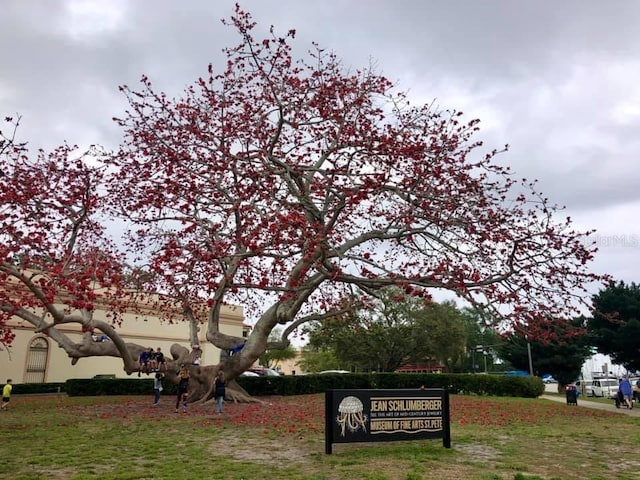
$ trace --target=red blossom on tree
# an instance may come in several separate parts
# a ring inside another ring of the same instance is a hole
[[[267,39],[254,39],[256,24],[239,6],[228,24],[239,32],[242,43],[226,50],[227,62],[220,72],[210,65],[207,73],[175,100],[156,90],[146,76],[139,91],[122,87],[131,107],[118,121],[126,133],[119,151],[107,156],[95,148],[84,154],[67,145],[34,155],[14,139],[17,120],[6,118],[14,133],[0,136],[0,340],[8,345],[14,337],[6,322],[15,315],[56,341],[73,360],[92,355],[120,356],[128,373],[136,370],[139,346],[124,343],[118,332],[118,314],[136,301],[131,291],[156,294],[154,307],[169,321],[188,320],[191,344],[197,343],[197,326],[205,323],[208,340],[225,351],[237,346],[239,339],[220,332],[220,307],[240,303],[255,323],[243,349],[222,365],[193,369],[191,399],[206,398],[218,367],[226,369],[229,380],[252,364],[268,347],[283,346],[302,323],[330,317],[347,318],[353,299],[374,296],[383,287],[395,285],[408,294],[429,298],[434,290],[448,290],[502,322],[526,325],[530,319],[570,317],[586,296],[586,285],[603,279],[588,269],[595,250],[584,241],[586,234],[572,230],[570,219],[558,219],[559,209],[536,191],[533,183],[516,180],[507,168],[496,163],[497,149],[483,155],[475,138],[479,121],[464,121],[460,112],[434,110],[432,105],[416,106],[388,80],[371,69],[345,70],[337,56],[314,45],[305,58],[293,59],[291,44],[295,30],[279,37],[272,28]],[[131,227],[123,253],[105,238],[105,219],[114,214]],[[70,323],[80,324],[83,341],[75,344],[58,327]],[[113,342],[91,342],[93,329],[103,331]],[[269,333],[282,324],[282,340],[268,345]],[[184,347],[171,350],[175,362],[190,354]],[[112,313],[110,319],[93,318],[97,307]],[[127,268],[124,258],[136,266]]]
[[[434,110],[432,105],[416,106],[388,80],[371,69],[347,70],[336,56],[314,45],[305,58],[293,58],[291,44],[296,31],[278,37],[272,27],[268,39],[255,39],[256,23],[239,6],[228,24],[240,32],[241,44],[226,50],[227,64],[221,71],[210,65],[207,73],[175,100],[154,88],[149,78],[143,77],[140,91],[122,86],[131,108],[117,121],[126,131],[121,148],[109,161],[116,171],[110,187],[113,210],[133,224],[129,245],[149,266],[153,288],[181,299],[187,318],[202,301],[207,302],[207,339],[223,349],[231,348],[237,340],[219,332],[220,306],[239,302],[256,322],[243,350],[232,357],[226,368],[232,376],[250,365],[264,351],[270,331],[284,324],[283,343],[299,325],[311,320],[338,315],[355,291],[372,294],[391,284],[427,298],[434,289],[447,290],[504,322],[526,323],[530,318],[571,316],[586,295],[586,284],[603,279],[588,269],[595,250],[584,241],[588,232],[573,231],[570,218],[558,218],[559,209],[536,191],[534,182],[519,180],[496,161],[497,149],[483,155],[475,137],[479,121],[464,121],[461,112]]]
[[[121,356],[132,365],[127,348],[115,333],[120,311],[125,305],[121,302],[123,269],[120,256],[106,238],[99,213],[104,206],[104,169],[96,162],[102,154],[96,147],[82,154],[74,147],[64,144],[48,154],[42,150],[31,156],[25,143],[19,143],[14,139],[19,120],[8,117],[6,121],[13,133],[0,135],[0,342],[8,346],[15,337],[7,323],[14,316],[33,325],[37,331],[46,334],[60,345],[74,361],[85,356],[103,354]],[[114,339],[109,349],[96,347],[89,341],[75,343],[57,327],[72,323],[80,324],[87,340],[95,327]],[[107,318],[93,318],[96,304],[107,312]]]

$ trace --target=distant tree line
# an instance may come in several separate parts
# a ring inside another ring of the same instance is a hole
[[[640,286],[613,281],[594,296],[591,316],[580,316],[570,319],[543,317],[503,332],[499,331],[477,311],[467,308],[458,308],[453,301],[435,302],[412,296],[395,287],[382,289],[374,302],[355,301],[357,307],[342,315],[309,324],[304,332],[308,342],[303,348],[298,364],[302,370],[309,372],[338,369],[362,372],[392,372],[405,365],[437,365],[447,372],[471,373],[476,372],[496,373],[511,370],[532,370],[535,375],[552,375],[562,386],[578,379],[584,362],[595,353],[610,355],[614,363],[622,365],[630,372],[640,371]],[[264,356],[266,366],[283,359],[296,357],[290,346],[286,352],[267,351]]]

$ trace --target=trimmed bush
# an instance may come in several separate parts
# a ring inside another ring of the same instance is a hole
[[[335,389],[417,389],[423,386],[427,388],[446,388],[452,393],[535,398],[544,393],[544,384],[539,377],[471,374],[432,374],[410,373],[352,373],[350,374],[336,374],[256,377],[240,376],[236,381],[252,396],[264,396],[279,395],[283,396],[320,393]],[[65,385],[62,389],[72,396],[115,395],[151,395],[153,390],[153,382],[152,378],[130,379],[93,378],[68,380],[65,384],[36,384],[43,388],[42,392],[55,390],[54,385]],[[177,386],[165,380],[163,394],[168,395],[176,394]],[[16,387],[15,393],[24,393]]]
[[[141,379],[119,378],[115,379],[107,378],[94,378],[92,379],[71,379],[66,381],[66,391],[69,396],[89,396],[112,395],[143,395],[147,394],[151,395],[153,391],[153,380],[147,378]]]
[[[13,384],[12,394],[19,395],[33,395],[40,394],[63,393],[66,391],[66,383],[26,383],[24,384]]]
[[[452,393],[456,393],[534,398],[544,393],[544,384],[539,377],[468,374],[370,373],[354,373],[350,374],[334,374],[269,377],[238,377],[237,382],[253,396],[274,395],[292,395],[323,392],[333,389],[408,389],[424,387],[429,388],[446,388]]]

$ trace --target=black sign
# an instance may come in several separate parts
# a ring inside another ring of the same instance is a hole
[[[442,438],[444,447],[450,448],[449,396],[446,389],[399,389],[397,390],[333,390],[326,392],[325,417],[325,453],[332,454],[332,443],[368,442],[421,439],[428,438]]]

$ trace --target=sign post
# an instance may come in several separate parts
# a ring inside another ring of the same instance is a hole
[[[395,389],[393,390],[333,390],[326,392],[325,403],[325,454],[331,454],[333,443],[369,442],[422,439],[427,438],[442,438],[444,448],[451,448],[449,395],[447,389]]]

